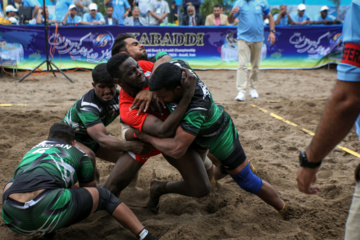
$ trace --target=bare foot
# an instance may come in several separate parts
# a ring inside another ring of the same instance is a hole
[[[153,179],[155,180],[152,180],[150,188],[150,198],[147,205],[147,209],[148,207],[152,212],[157,213],[158,211],[158,204],[161,196],[166,193],[166,186],[167,182],[161,182],[161,181],[157,179]]]

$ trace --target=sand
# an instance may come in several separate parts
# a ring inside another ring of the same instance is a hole
[[[353,171],[360,160],[356,157],[337,148],[329,154],[318,175],[318,185],[322,191],[313,197],[298,192],[295,178],[298,165],[298,153],[308,145],[311,139],[310,135],[301,130],[303,128],[315,132],[327,99],[330,95],[336,80],[336,70],[324,68],[315,70],[261,70],[258,90],[260,98],[253,101],[247,94],[246,101],[241,103],[233,100],[237,93],[235,86],[235,71],[197,71],[200,77],[210,89],[216,102],[224,106],[232,117],[239,133],[241,142],[246,154],[256,168],[259,176],[273,185],[290,208],[290,220],[282,220],[276,211],[264,203],[256,196],[248,193],[239,188],[229,176],[220,180],[217,188],[212,189],[210,195],[199,199],[172,194],[161,197],[159,214],[154,214],[144,208],[149,195],[149,183],[155,177],[163,180],[180,180],[180,174],[162,158],[158,156],[149,160],[140,171],[138,186],[140,190],[125,189],[119,198],[127,203],[147,228],[153,233],[167,240],[228,239],[343,239],[345,225],[354,187]],[[14,104],[7,107],[0,106],[0,165],[0,185],[3,186],[12,176],[13,172],[25,153],[36,144],[46,138],[49,127],[55,122],[59,122],[73,103],[91,88],[91,71],[66,72],[76,83],[71,83],[58,72],[54,78],[51,73],[33,74],[20,83],[16,81],[25,74],[22,71],[15,79],[7,75],[1,78],[0,103]],[[53,239],[121,239],[136,239],[131,233],[116,222],[106,212],[102,211],[71,227],[57,231]],[[340,145],[356,151],[360,147],[354,128]],[[11,232],[0,220],[0,240],[29,239]],[[113,164],[97,159],[102,178],[110,174]],[[120,138],[120,122],[116,120],[106,128],[112,134]],[[276,119],[273,113],[299,126],[295,126]],[[42,239],[38,235],[30,239]]]

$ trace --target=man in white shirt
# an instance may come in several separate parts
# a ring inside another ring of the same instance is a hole
[[[149,25],[155,26],[158,25],[162,24],[167,25],[168,21],[168,19],[167,17],[170,12],[168,3],[166,1],[162,0],[153,0],[150,2],[150,6],[149,15],[150,13],[149,20]]]

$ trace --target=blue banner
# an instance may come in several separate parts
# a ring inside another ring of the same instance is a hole
[[[174,58],[180,58],[186,60],[196,69],[237,69],[237,53],[236,28],[224,26],[220,27],[135,27],[113,26],[49,26],[48,33],[49,57],[61,69],[87,68],[91,69],[101,62],[107,62],[111,55],[111,49],[118,33],[132,33],[140,43],[144,44],[150,57],[161,51],[165,51]],[[337,57],[341,56],[342,49],[341,36],[342,25],[323,26],[293,26],[276,28],[276,43],[271,46],[268,40],[269,28],[265,26],[264,39],[260,69],[266,69],[316,68],[335,61]],[[17,61],[18,69],[32,69],[46,59],[45,34],[44,26],[38,26],[32,25],[24,26],[0,25],[0,57]],[[42,68],[46,68],[45,64]]]

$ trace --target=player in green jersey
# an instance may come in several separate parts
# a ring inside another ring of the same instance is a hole
[[[141,239],[158,239],[149,233],[134,214],[128,207],[105,188],[97,188],[94,180],[93,165],[89,157],[75,146],[75,134],[71,127],[62,123],[56,123],[50,129],[48,139],[38,144],[27,152],[15,171],[13,178],[5,186],[3,196],[2,218],[7,226],[13,231],[23,235],[29,235],[51,233],[61,228],[66,227],[82,220],[97,210],[106,210],[121,224],[127,228]],[[78,180],[80,188],[72,188]]]
[[[90,158],[95,166],[95,157],[115,163],[124,152],[130,151],[139,154],[146,154],[152,150],[151,146],[140,141],[126,141],[120,140],[108,134],[106,126],[113,122],[119,115],[119,90],[116,89],[116,84],[107,72],[105,63],[101,63],[94,68],[92,72],[92,84],[93,88],[74,103],[62,121],[66,124],[72,126],[75,131],[75,145],[85,152]]]
[[[139,138],[150,143],[165,154],[177,159],[184,155],[190,145],[194,146],[195,144],[205,152],[207,150],[216,158],[221,162],[221,165],[230,175],[241,188],[258,196],[267,203],[284,215],[285,204],[272,186],[255,175],[251,170],[247,159],[239,140],[238,134],[230,116],[223,107],[215,103],[210,92],[204,83],[198,78],[197,85],[194,96],[189,105],[184,117],[173,138],[158,138],[142,132],[135,131]],[[181,75],[181,67],[191,69],[183,60],[177,60],[170,63],[165,63],[161,65],[156,69],[151,78],[149,83],[151,91],[155,92],[158,99],[164,101],[167,105],[170,111],[174,111],[183,94],[183,90],[180,83]],[[151,186],[153,201],[158,203],[158,198],[166,192],[161,181],[154,182]]]

